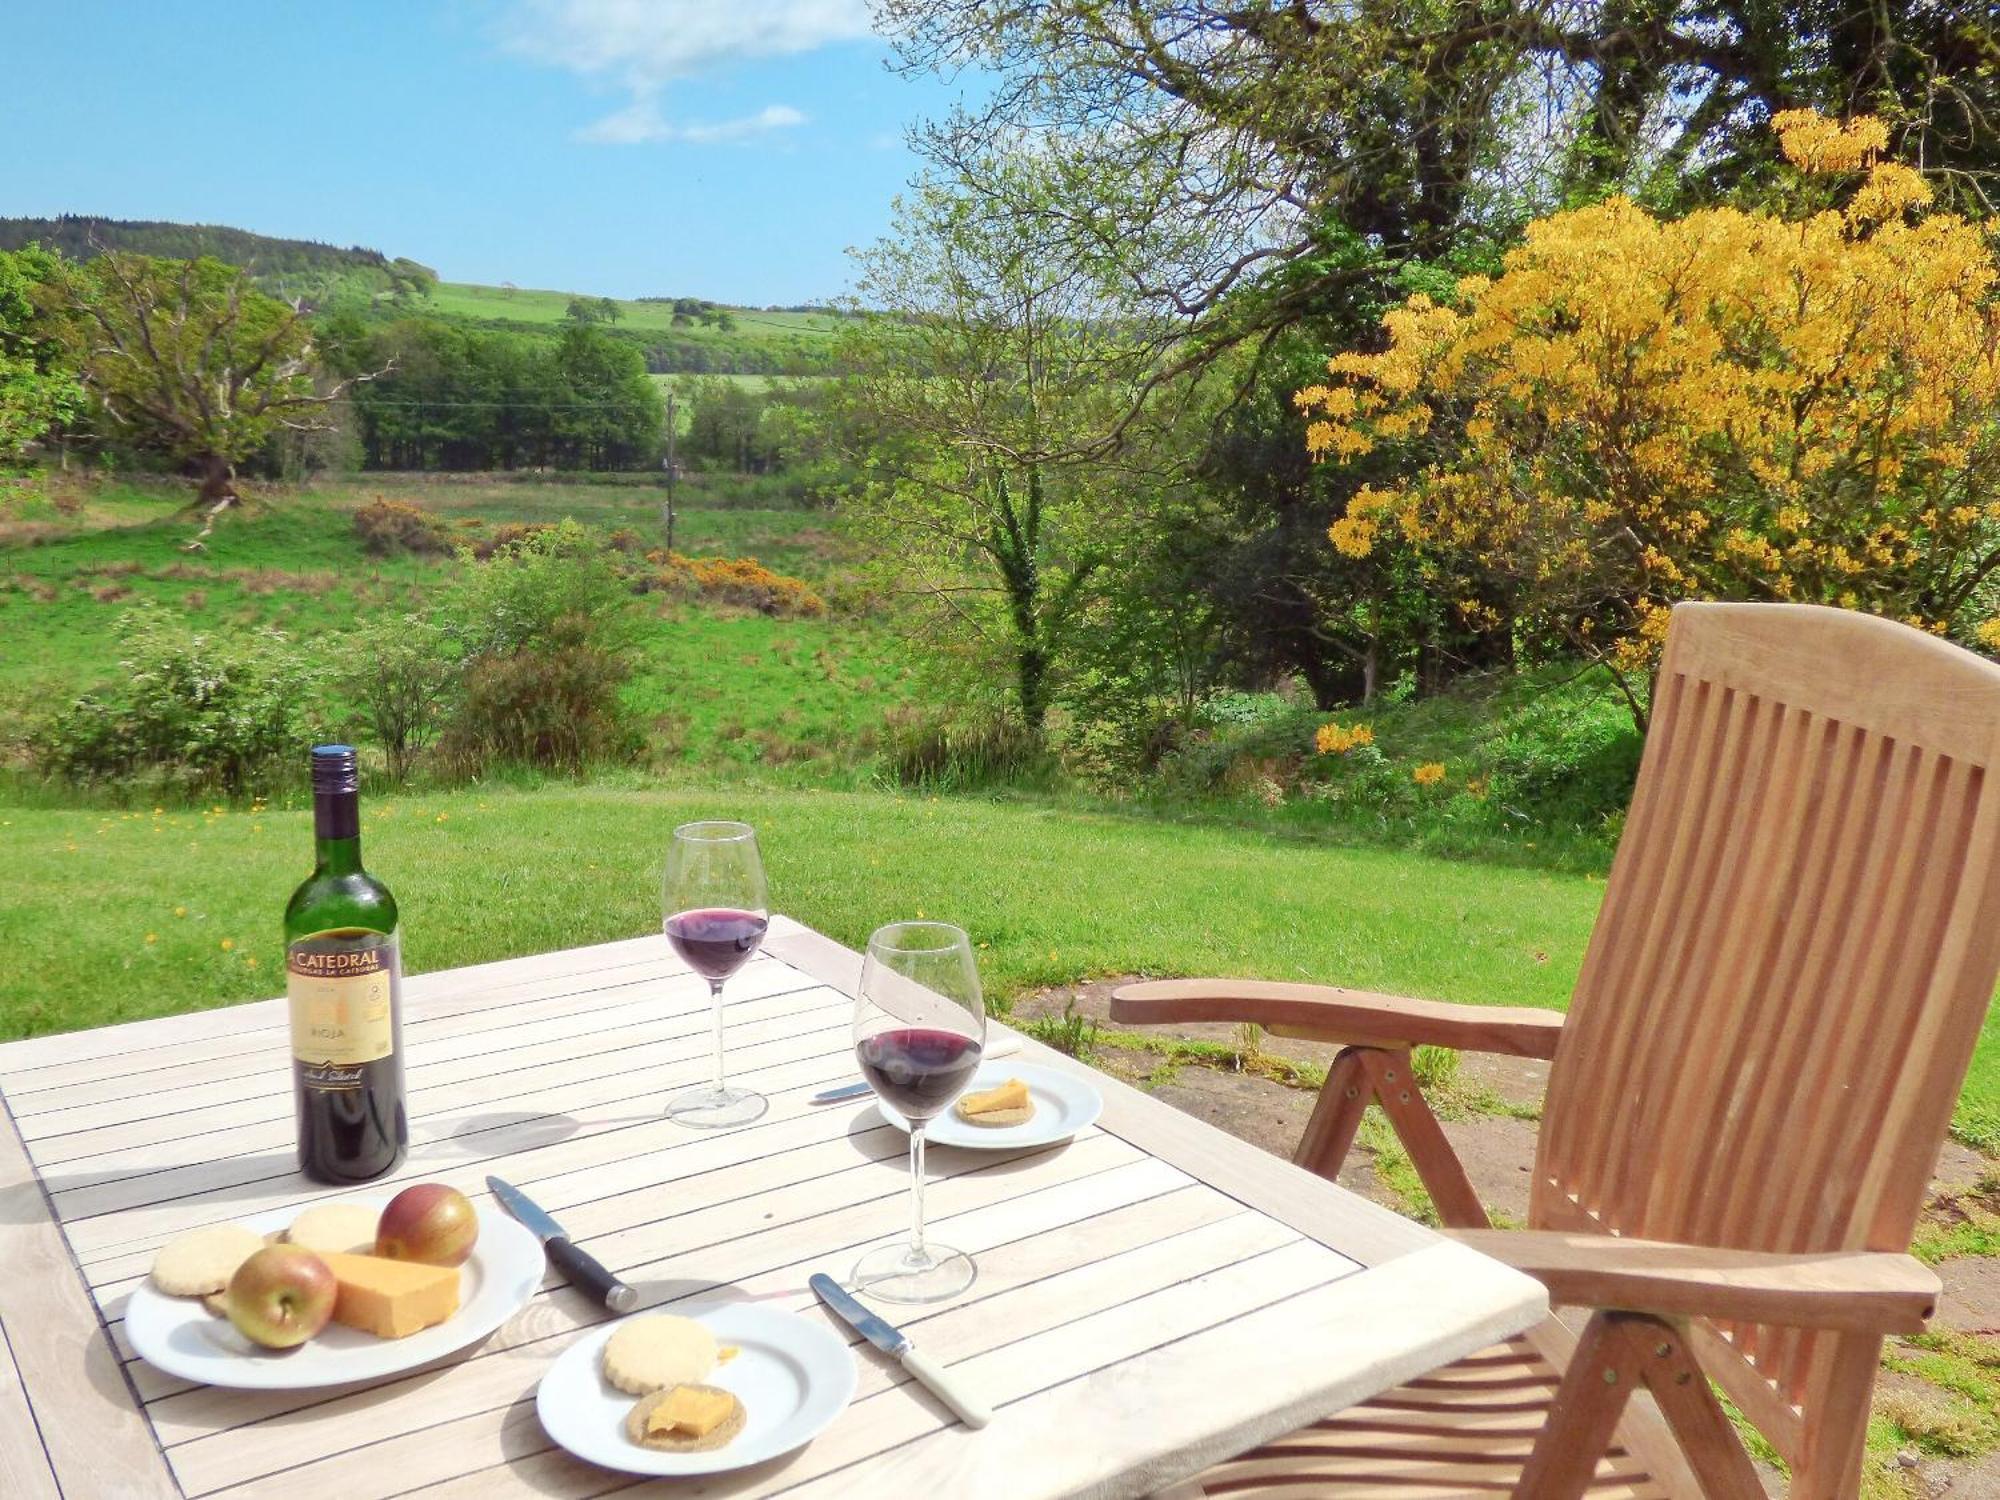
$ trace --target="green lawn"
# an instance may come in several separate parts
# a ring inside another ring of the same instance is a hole
[[[407,964],[418,971],[632,935],[656,926],[658,869],[669,828],[688,817],[741,816],[759,825],[776,906],[852,945],[882,920],[919,914],[959,921],[975,934],[989,991],[1002,1001],[1029,988],[1099,975],[1223,973],[1318,980],[1478,1003],[1565,1004],[1602,888],[1595,878],[1514,869],[1016,802],[752,788],[698,790],[557,785],[372,799],[365,823],[369,862],[396,889],[405,909]],[[0,804],[0,846],[8,850],[8,900],[0,906],[0,942],[12,959],[0,976],[0,1035],[15,1036],[154,1015],[273,994],[279,957],[278,912],[309,857],[309,817],[303,810],[84,810]],[[1989,1022],[1957,1120],[1961,1133],[1991,1145],[2000,1137],[2000,1028]]]

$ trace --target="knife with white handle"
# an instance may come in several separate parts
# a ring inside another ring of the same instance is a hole
[[[831,1088],[812,1095],[809,1102],[816,1105],[838,1102],[864,1097],[871,1093],[871,1086],[865,1079]],[[993,1061],[1013,1055],[1021,1050],[1021,1041],[1016,1037],[1008,1036],[995,1043],[991,1048],[983,1051],[981,1061]]]
[[[991,1421],[992,1410],[965,1389],[964,1385],[944,1367],[916,1349],[908,1336],[869,1310],[826,1274],[813,1274],[808,1283],[821,1301],[877,1348],[897,1359],[914,1378],[933,1392],[970,1428],[982,1428]]]

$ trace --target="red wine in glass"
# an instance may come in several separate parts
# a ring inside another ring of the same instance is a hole
[[[711,981],[723,980],[734,974],[759,948],[769,923],[764,915],[735,908],[703,908],[671,914],[663,925],[671,946],[692,969]]]
[[[981,1060],[988,1020],[970,939],[962,929],[944,923],[922,920],[887,924],[870,936],[856,991],[853,1036],[859,1068],[887,1112],[894,1111],[910,1129],[912,1227],[907,1243],[882,1245],[861,1255],[852,1274],[850,1286],[889,1301],[932,1302],[961,1294],[975,1281],[976,1267],[968,1254],[926,1241],[923,1210],[924,1148],[927,1127],[971,1084]]]
[[[766,937],[769,907],[763,869],[753,828],[740,822],[706,821],[683,824],[673,831],[662,884],[662,929],[676,953],[710,987],[712,1036],[710,1082],[677,1091],[668,1101],[668,1116],[685,1125],[711,1129],[734,1128],[762,1117],[769,1102],[757,1092],[726,1084],[723,995],[725,982],[745,965]]]
[[[927,1120],[942,1111],[965,1088],[979,1064],[982,1050],[978,1041],[959,1033],[929,1028],[908,1028],[879,1032],[856,1044],[860,1070],[877,1095],[910,1120]]]

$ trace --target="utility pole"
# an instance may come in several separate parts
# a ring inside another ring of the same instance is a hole
[[[675,453],[676,447],[677,424],[675,396],[670,388],[666,397],[666,452],[664,461],[666,477],[666,500],[663,507],[663,517],[667,552],[674,551],[674,536],[676,516],[674,500],[677,472]]]

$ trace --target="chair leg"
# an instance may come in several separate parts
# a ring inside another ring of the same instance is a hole
[[[1764,1500],[1764,1492],[1750,1459],[1700,1367],[1687,1348],[1683,1330],[1657,1318],[1626,1317],[1621,1330],[1638,1357],[1641,1376],[1659,1406],[1707,1500]],[[1801,1497],[1817,1491],[1799,1490]]]
[[[1834,1340],[1819,1394],[1808,1410],[1800,1460],[1794,1470],[1793,1493],[1800,1496],[1826,1496],[1846,1500],[1859,1492],[1871,1398],[1879,1369],[1883,1339],[1863,1334],[1842,1334]]]
[[[1706,1500],[1763,1500],[1764,1492],[1749,1458],[1700,1367],[1687,1349],[1682,1330],[1665,1320],[1644,1314],[1599,1310],[1592,1317],[1578,1343],[1515,1494],[1518,1500],[1580,1500],[1615,1436],[1617,1424],[1633,1391],[1642,1385],[1654,1397]],[[1800,1495],[1821,1495],[1822,1490],[1799,1490]]]
[[[1432,1199],[1441,1223],[1448,1228],[1491,1228],[1490,1219],[1461,1162],[1413,1076],[1411,1056],[1408,1050],[1366,1049],[1362,1058],[1376,1095]]]
[[[1335,1179],[1349,1152],[1371,1096],[1371,1085],[1362,1058],[1362,1049],[1348,1047],[1337,1056],[1320,1091],[1314,1110],[1294,1154],[1295,1163],[1330,1180]]]
[[[1600,1459],[1610,1447],[1616,1427],[1634,1387],[1642,1382],[1637,1348],[1624,1336],[1623,1319],[1618,1313],[1600,1312],[1593,1315],[1581,1336],[1556,1393],[1548,1418],[1515,1489],[1516,1500],[1582,1500]]]

